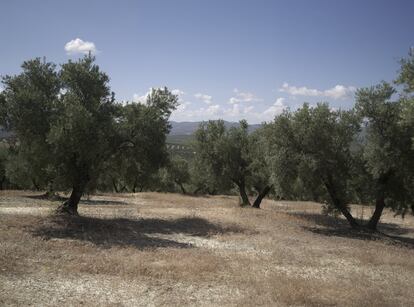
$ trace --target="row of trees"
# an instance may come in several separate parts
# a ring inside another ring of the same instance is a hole
[[[263,198],[268,195],[280,199],[312,200],[327,203],[327,210],[342,213],[352,227],[367,227],[375,230],[385,206],[391,207],[396,213],[404,215],[409,210],[414,211],[414,52],[401,61],[401,69],[395,84],[385,83],[357,90],[355,107],[350,110],[333,110],[326,102],[311,106],[306,103],[296,111],[287,110],[254,132],[249,134],[247,121],[241,121],[239,126],[227,129],[222,120],[203,122],[196,132],[192,146],[194,154],[187,156],[168,155],[165,143],[170,127],[167,120],[177,104],[177,97],[166,89],[153,89],[145,104],[118,104],[108,86],[109,79],[94,62],[94,57],[88,56],[75,62],[70,61],[57,70],[56,65],[37,59],[23,63],[23,72],[16,76],[3,77],[4,90],[0,95],[0,118],[3,126],[15,133],[18,142],[7,148],[0,148],[1,177],[19,185],[52,191],[72,189],[70,197],[60,210],[76,215],[78,202],[85,191],[97,189],[119,192],[151,190],[217,194],[238,192],[242,205],[259,208]],[[374,214],[365,226],[355,219],[349,207],[351,203],[371,204],[375,206]]]
[[[240,121],[240,127],[226,130],[222,121],[204,123],[197,132],[195,145],[198,163],[204,167],[203,173],[212,178],[215,183],[222,187],[233,185],[238,188],[243,205],[250,205],[246,190],[255,190],[257,197],[252,206],[258,208],[263,197],[271,190],[275,198],[313,200],[327,203],[328,210],[342,213],[352,227],[366,227],[375,231],[385,206],[391,207],[397,214],[405,215],[408,210],[414,212],[414,54],[412,50],[408,58],[401,61],[401,71],[394,85],[401,87],[400,93],[391,84],[384,82],[374,87],[359,89],[356,94],[356,102],[355,107],[347,111],[331,109],[327,103],[321,103],[313,107],[306,103],[294,112],[287,110],[251,135],[247,134],[247,122]],[[366,225],[362,225],[353,217],[348,205],[352,203],[372,204],[376,207],[372,216]]]

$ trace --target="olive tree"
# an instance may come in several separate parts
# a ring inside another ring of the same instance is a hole
[[[210,121],[206,123],[202,123],[195,134],[195,147],[196,155],[195,159],[200,161],[204,166],[208,168],[208,174],[212,174],[215,181],[221,186],[225,186],[234,185],[238,189],[241,199],[241,205],[251,205],[248,195],[248,192],[253,182],[259,193],[253,205],[259,209],[261,201],[271,189],[263,183],[263,176],[255,176],[253,172],[262,168],[259,150],[259,140],[249,135],[247,122],[243,119],[237,127],[226,128],[222,120]]]
[[[271,167],[272,179],[275,185],[275,192],[283,198],[294,196],[293,185],[298,178],[305,182],[312,182],[317,186],[323,186],[326,192],[326,201],[344,215],[352,227],[357,227],[358,223],[352,215],[347,205],[350,199],[349,188],[349,181],[351,174],[351,167],[353,159],[351,149],[351,144],[359,127],[358,120],[353,111],[339,111],[331,110],[328,104],[322,103],[313,108],[306,104],[295,112],[287,111],[276,117],[273,123],[267,126],[269,136],[267,150],[267,158]]]
[[[152,176],[157,173],[159,168],[166,165],[168,161],[168,155],[166,145],[166,135],[169,131],[170,127],[168,120],[171,113],[177,104],[178,98],[174,95],[166,88],[152,89],[144,103],[128,103],[121,108],[117,118],[117,122],[118,150],[105,162],[106,171],[101,175],[110,180],[116,192],[128,189],[134,192],[141,190],[150,183]]]
[[[60,211],[76,215],[78,204],[84,192],[95,187],[106,162],[121,150],[135,159],[146,158],[155,165],[164,157],[165,135],[169,129],[168,118],[176,104],[177,98],[166,89],[153,90],[146,105],[131,104],[126,106],[115,103],[114,93],[110,92],[109,77],[94,63],[94,57],[88,55],[76,61],[69,61],[61,66],[60,70],[56,70],[56,65],[37,59],[25,62],[21,65],[23,70],[19,75],[3,77],[4,98],[1,104],[1,113],[2,125],[6,126],[16,134],[22,158],[33,166],[33,172],[37,178],[45,178],[60,187],[72,190],[69,199],[62,204]]]
[[[410,51],[410,57],[401,61],[401,69],[396,83],[403,85],[403,91],[398,99],[393,98],[397,92],[395,88],[389,84],[384,82],[376,86],[360,89],[356,92],[356,109],[361,118],[366,129],[366,135],[362,148],[362,155],[364,163],[364,168],[367,185],[370,189],[367,194],[369,203],[375,204],[375,211],[367,225],[368,228],[375,230],[385,207],[390,207],[398,213],[404,215],[409,208],[413,209],[414,199],[414,149],[413,145],[414,127],[413,115],[414,103],[413,96],[414,86],[414,55]]]

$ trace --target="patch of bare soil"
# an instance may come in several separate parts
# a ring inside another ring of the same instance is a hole
[[[184,305],[203,306],[251,306],[255,305],[300,306],[410,306],[414,305],[414,217],[394,218],[392,212],[385,212],[379,233],[374,235],[350,231],[343,219],[322,216],[320,204],[305,202],[278,202],[265,200],[262,210],[239,208],[237,198],[228,196],[196,197],[158,193],[118,194],[99,194],[83,200],[80,206],[80,217],[63,218],[52,214],[59,202],[37,197],[39,193],[16,191],[0,192],[0,305],[40,305],[45,306],[68,305],[180,306]],[[368,217],[371,209],[353,205],[353,213],[362,219]]]

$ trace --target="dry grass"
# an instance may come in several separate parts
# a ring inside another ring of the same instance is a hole
[[[385,214],[380,229],[384,234],[369,235],[350,231],[343,220],[322,216],[319,204],[304,202],[277,202],[265,200],[262,210],[237,207],[237,198],[224,196],[210,197],[194,197],[171,194],[147,193],[114,195],[108,194],[92,196],[80,206],[80,217],[64,218],[51,214],[58,203],[36,198],[33,192],[8,191],[0,193],[0,305],[127,305],[150,306],[169,305],[224,306],[284,305],[375,306],[414,306],[414,218],[410,216],[403,220],[393,217],[389,211]],[[370,209],[354,206],[352,211],[359,217],[368,217]]]

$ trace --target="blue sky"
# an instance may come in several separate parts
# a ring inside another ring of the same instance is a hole
[[[48,60],[59,63],[78,57],[89,49],[96,53],[97,62],[110,76],[112,89],[119,100],[138,100],[143,98],[150,87],[167,86],[180,96],[181,105],[171,119],[182,121],[191,121],[220,118],[235,121],[246,117],[252,124],[271,119],[286,107],[295,108],[305,101],[312,103],[327,101],[335,108],[347,108],[353,105],[353,91],[359,87],[369,86],[383,80],[393,80],[398,69],[398,59],[406,55],[410,47],[414,45],[414,0],[309,1],[305,0],[268,1],[264,0],[236,1],[224,0],[124,1],[37,1],[0,0],[0,75],[19,73],[21,63],[29,58],[46,56]]]

